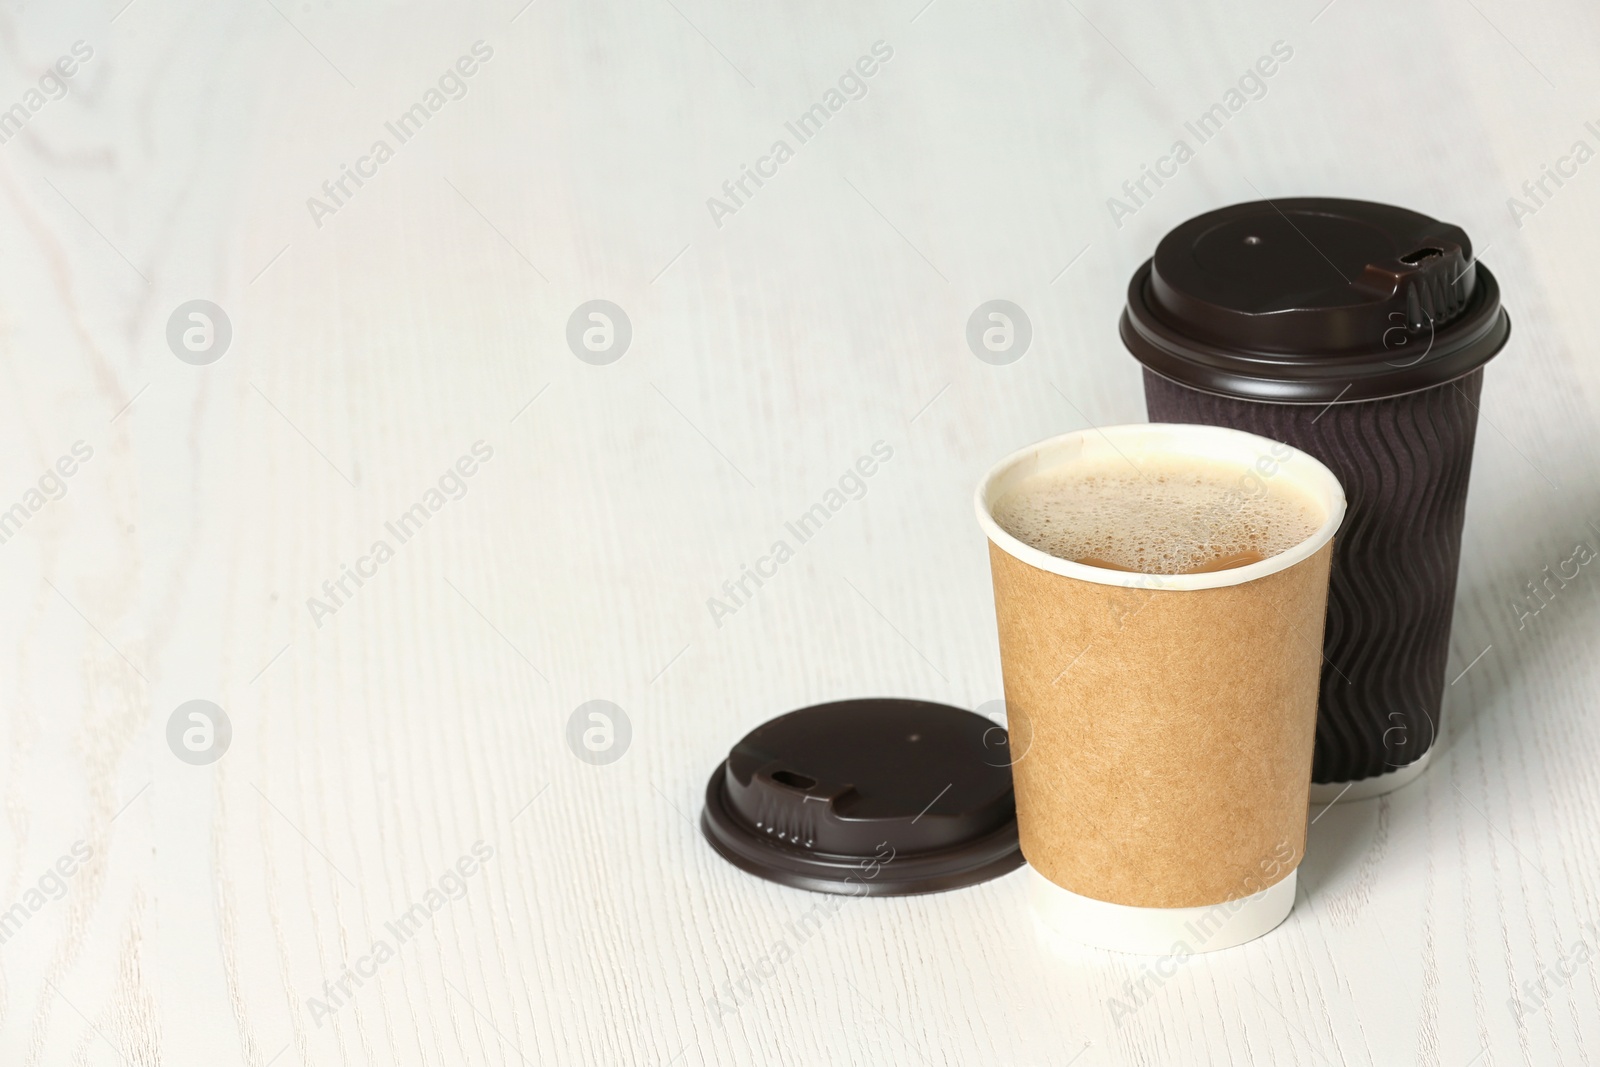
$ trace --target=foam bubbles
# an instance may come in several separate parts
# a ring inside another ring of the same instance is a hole
[[[1211,568],[1219,559],[1250,553],[1267,559],[1311,537],[1323,520],[1315,504],[1291,486],[1270,485],[1241,468],[1186,457],[1141,458],[1138,472],[1124,459],[1114,456],[1026,477],[995,504],[992,515],[999,526],[1019,540],[1060,559],[1101,562],[1141,573],[1183,574]]]

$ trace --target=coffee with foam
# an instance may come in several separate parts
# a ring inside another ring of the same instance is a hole
[[[1137,467],[1129,459],[1113,456],[1025,477],[992,507],[993,520],[1011,536],[1050,555],[1096,567],[1153,574],[1194,574],[1248,565],[1284,552],[1312,536],[1323,520],[1316,505],[1289,486],[1275,486],[1245,470],[1202,459],[1170,456],[1142,457]]]

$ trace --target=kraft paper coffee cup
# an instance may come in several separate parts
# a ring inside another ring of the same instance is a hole
[[[1253,434],[1217,427],[1151,423],[1072,432],[1020,450],[994,467],[976,490],[976,512],[989,543],[1021,848],[1034,873],[1034,911],[1047,928],[1079,942],[1133,953],[1182,954],[1226,948],[1256,938],[1281,922],[1293,907],[1295,871],[1303,856],[1332,538],[1346,511],[1343,490],[1330,470],[1303,452]],[[1048,555],[1012,537],[994,521],[992,507],[1028,475],[1119,458],[1135,464],[1165,456],[1204,459],[1237,476],[1237,495],[1219,496],[1219,507],[1236,507],[1245,496],[1266,492],[1297,493],[1321,515],[1315,533],[1289,550],[1248,566],[1192,575],[1138,574],[1092,567]]]
[[[1386,793],[1420,776],[1438,735],[1470,472],[1485,365],[1506,345],[1511,328],[1494,275],[1479,260],[1462,228],[1392,205],[1331,198],[1291,198],[1234,205],[1190,219],[1170,232],[1131,280],[1120,332],[1129,351],[1143,364],[1148,416],[1154,420],[1227,426],[1282,440],[1315,456],[1332,468],[1349,495],[1350,509],[1333,561],[1312,794],[1313,801],[1354,800]]]

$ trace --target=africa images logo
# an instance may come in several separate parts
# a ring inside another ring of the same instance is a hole
[[[63,55],[37,79],[37,88],[28,88],[18,101],[8,108],[0,109],[0,144],[4,144],[21,133],[35,115],[51,102],[65,98],[69,92],[69,80],[95,55],[93,47],[83,40],[78,40],[71,46],[70,55]]]
[[[794,158],[797,146],[806,144],[820,133],[823,127],[851,101],[864,99],[869,90],[867,80],[875,75],[894,55],[893,47],[880,39],[871,46],[870,55],[863,55],[837,79],[836,87],[829,87],[818,101],[784,124],[785,130],[795,139],[794,147],[782,136],[775,140],[766,153],[750,164],[740,164],[740,174],[723,182],[721,196],[708,197],[705,204],[717,229],[722,228],[725,219],[737,213],[767,181],[776,177],[781,166]]]
[[[393,144],[381,137],[373,142],[367,153],[357,158],[353,165],[341,164],[338,176],[325,180],[321,187],[322,197],[314,195],[307,198],[307,208],[317,229],[323,228],[325,218],[335,214],[349,203],[365,184],[378,176],[379,168],[395,157],[398,148],[414,138],[432,117],[442,111],[448,102],[462,100],[469,92],[468,82],[494,55],[493,47],[480,39],[471,46],[469,55],[462,55],[422,93],[420,99],[401,112],[395,119],[384,123],[386,131],[395,139]]]
[[[894,456],[894,448],[882,439],[871,445],[870,455],[861,455],[822,495],[794,520],[784,522],[784,530],[794,541],[793,546],[787,537],[779,537],[770,545],[767,553],[757,558],[753,567],[741,562],[739,575],[723,582],[722,597],[714,595],[707,598],[706,605],[712,621],[720,629],[726,616],[731,616],[750,604],[766,581],[776,577],[780,568],[795,557],[797,548],[811,540],[832,517],[844,509],[849,502],[861,500],[869,490],[868,480]]]

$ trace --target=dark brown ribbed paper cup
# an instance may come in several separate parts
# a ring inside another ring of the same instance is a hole
[[[1461,229],[1400,208],[1349,200],[1299,199],[1237,205],[1189,221],[1171,232],[1132,280],[1121,336],[1144,367],[1147,410],[1152,421],[1205,423],[1241,429],[1288,443],[1331,467],[1348,494],[1349,513],[1334,550],[1313,771],[1312,801],[1374,796],[1405,784],[1422,772],[1438,732],[1462,532],[1484,363],[1503,347],[1510,330],[1493,275],[1472,259],[1469,240]]]

